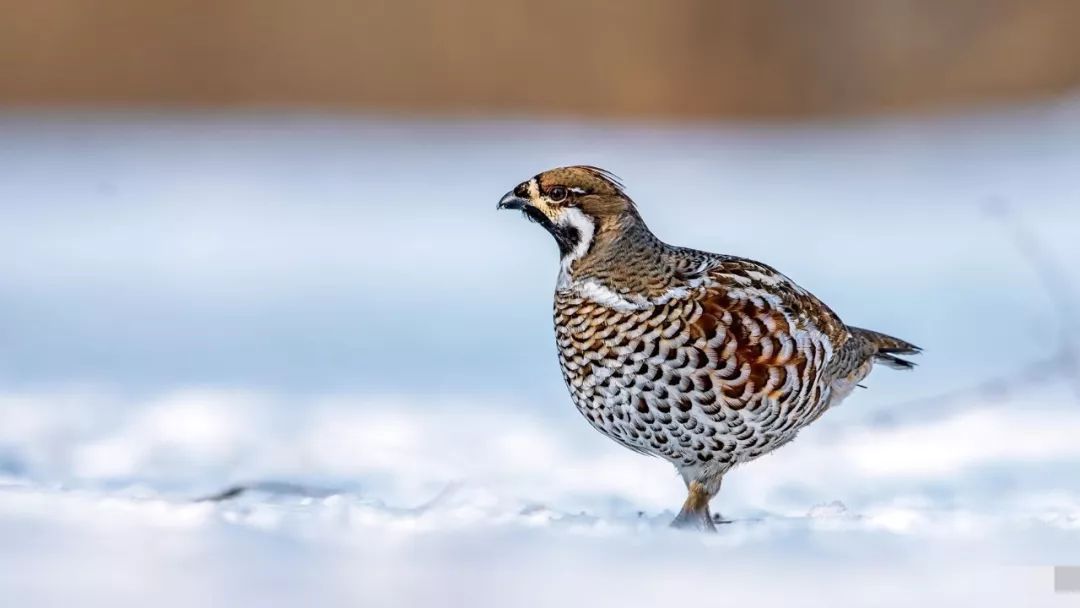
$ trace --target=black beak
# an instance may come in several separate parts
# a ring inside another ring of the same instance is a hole
[[[512,191],[502,197],[497,205],[497,209],[523,210],[529,203],[527,200],[518,196]]]
[[[525,190],[523,186],[519,187],[503,196],[497,205],[497,209],[505,209],[520,210],[528,220],[539,224],[547,230],[555,239],[562,255],[566,255],[575,245],[579,236],[577,228],[560,228],[541,210],[526,198],[517,194]]]

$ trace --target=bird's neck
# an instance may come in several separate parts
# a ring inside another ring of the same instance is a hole
[[[563,255],[558,287],[562,289],[569,289],[586,284],[600,285],[616,292],[648,295],[662,292],[670,287],[672,274],[665,263],[666,253],[669,247],[653,234],[635,212],[602,220],[595,225],[587,245],[581,244],[568,255]]]

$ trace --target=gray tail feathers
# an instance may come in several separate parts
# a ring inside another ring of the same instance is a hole
[[[913,369],[916,364],[896,355],[915,355],[923,352],[921,348],[903,340],[874,331],[853,327],[849,327],[852,334],[864,340],[871,348],[875,362],[880,363],[895,369]]]

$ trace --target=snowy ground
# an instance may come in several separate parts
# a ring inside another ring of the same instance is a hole
[[[1053,593],[1051,565],[1080,563],[1080,382],[1076,369],[1076,296],[1080,277],[1080,105],[1060,104],[965,118],[792,127],[690,128],[502,122],[392,122],[292,116],[8,114],[0,119],[0,594],[11,606],[458,605],[468,606],[635,605],[691,602],[772,605],[1071,605],[1079,598]],[[668,241],[763,259],[817,293],[851,323],[895,333],[927,348],[915,373],[877,371],[862,390],[784,449],[730,474],[715,507],[733,521],[712,538],[676,533],[665,526],[684,496],[671,467],[623,450],[590,430],[572,409],[557,372],[549,323],[556,254],[546,234],[514,215],[493,211],[500,194],[542,168],[567,163],[593,163],[620,173],[654,230]],[[237,483],[255,489],[223,503],[198,501]]]

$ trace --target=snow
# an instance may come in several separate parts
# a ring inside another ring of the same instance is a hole
[[[1068,102],[966,117],[793,126],[677,127],[518,122],[402,121],[296,115],[70,115],[8,112],[0,126],[0,522],[0,596],[11,606],[446,606],[647,605],[669,603],[773,605],[1067,605],[1076,598],[1053,593],[1052,565],[1075,564],[1080,553],[1080,392],[1075,315],[1080,253],[1080,106]],[[654,230],[672,242],[763,259],[817,293],[851,323],[908,338],[927,349],[913,373],[877,370],[862,389],[784,448],[731,473],[713,507],[731,521],[712,537],[667,528],[684,496],[672,467],[625,450],[588,429],[570,404],[556,367],[550,327],[550,293],[559,267],[543,231],[493,207],[503,191],[544,167],[570,163],[597,164],[620,173]],[[225,500],[204,500],[232,488],[246,488]]]

